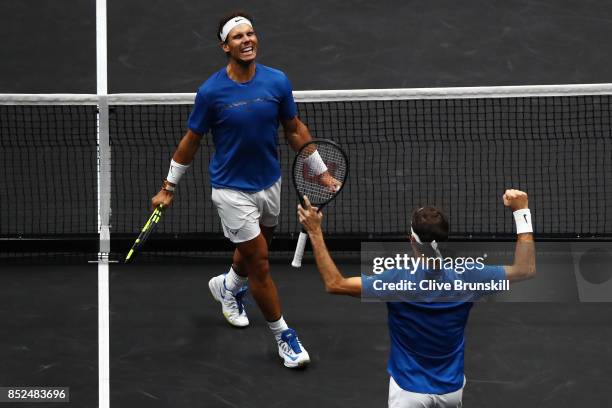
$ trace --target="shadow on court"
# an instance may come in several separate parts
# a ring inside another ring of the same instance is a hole
[[[387,380],[385,369],[388,346],[383,305],[365,305],[354,299],[337,299],[324,295],[322,286],[311,267],[295,270],[284,265],[273,265],[273,273],[280,293],[287,322],[297,330],[300,338],[311,355],[312,363],[306,370],[290,370],[283,367],[273,338],[253,300],[249,298],[247,304],[251,325],[248,329],[234,329],[226,323],[220,311],[220,305],[211,298],[207,284],[209,278],[225,269],[223,264],[218,265],[149,267],[114,265],[111,269],[111,401],[113,406],[186,407],[198,406],[215,407],[276,407],[299,406],[342,407],[351,406],[384,406],[386,402]]]
[[[207,279],[225,270],[225,263],[210,263],[203,265],[111,265],[111,403],[113,407],[289,407],[386,407],[388,380],[386,365],[389,348],[385,305],[327,295],[312,264],[295,271],[285,263],[276,262],[272,267],[272,274],[278,286],[286,319],[297,331],[312,358],[312,365],[305,370],[295,371],[284,368],[276,353],[275,344],[253,300],[247,306],[252,326],[246,329],[235,329],[226,324],[217,304],[208,293]],[[612,352],[612,305],[568,303],[483,303],[475,306],[467,330],[466,373],[468,380],[464,395],[464,406],[529,407],[569,407],[581,404],[601,404],[605,399],[605,384],[612,374],[612,370],[605,360]],[[359,274],[359,265],[343,265],[346,274]]]
[[[97,265],[6,265],[3,260],[0,272],[0,387],[70,387],[70,403],[0,403],[0,407],[98,407],[98,368]]]
[[[312,264],[296,270],[276,261],[271,269],[280,291],[287,321],[296,328],[313,361],[306,370],[293,371],[283,367],[270,334],[252,298],[247,305],[252,326],[244,330],[229,328],[208,292],[207,280],[226,268],[224,263],[209,263],[202,265],[111,265],[111,407],[119,407],[336,407],[386,407],[388,377],[385,368],[389,350],[385,305],[327,295]],[[481,303],[474,307],[467,331],[465,407],[574,407],[580,405],[605,406],[607,385],[612,374],[608,358],[612,353],[612,303]],[[0,339],[0,386],[70,386],[71,404],[43,404],[50,407],[97,407],[97,276],[95,266],[3,266],[0,275]],[[342,265],[346,274],[357,274],[359,265]],[[37,407],[41,404],[19,403],[20,407]]]

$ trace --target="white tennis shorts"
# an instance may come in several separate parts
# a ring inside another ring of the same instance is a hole
[[[388,407],[391,408],[462,408],[462,402],[463,387],[456,391],[446,394],[439,395],[435,394],[428,394],[416,393],[404,390],[398,385],[392,377],[390,377]]]
[[[255,238],[261,233],[260,224],[266,227],[273,227],[277,225],[280,211],[281,178],[276,183],[267,189],[254,193],[249,193],[231,189],[212,189],[212,200],[218,212],[225,236],[234,243],[246,242]]]

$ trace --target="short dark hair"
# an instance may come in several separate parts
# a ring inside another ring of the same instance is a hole
[[[440,242],[448,240],[449,228],[449,224],[446,217],[442,211],[435,207],[427,206],[418,209],[413,212],[411,224],[413,230],[419,237],[422,242],[431,242],[433,241]]]
[[[234,11],[223,16],[219,21],[219,22],[216,34],[218,40],[223,41],[221,37],[221,29],[222,31],[224,25],[231,19],[237,17],[242,17],[247,18],[253,25],[254,23],[253,18],[247,13],[243,11],[237,10],[239,11]]]

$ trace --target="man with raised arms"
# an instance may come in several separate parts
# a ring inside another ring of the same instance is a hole
[[[391,351],[387,366],[390,377],[388,404],[390,408],[457,408],[462,406],[462,396],[465,383],[464,367],[465,328],[473,303],[464,299],[452,299],[444,301],[433,301],[430,297],[427,301],[387,302]],[[470,278],[472,281],[507,280],[511,283],[530,278],[535,275],[535,250],[527,193],[509,188],[502,196],[503,204],[512,210],[517,230],[517,239],[513,264],[505,266],[486,266]],[[326,247],[321,226],[322,213],[311,207],[305,197],[306,209],[298,205],[298,217],[309,235],[318,269],[328,293],[359,297],[372,292],[373,282],[380,276],[364,277],[344,277],[333,261]],[[443,213],[433,207],[424,207],[413,212],[410,238],[410,242],[415,256],[442,257],[437,243],[448,239],[449,225]],[[443,270],[434,272],[450,275],[455,272]],[[418,271],[426,275],[432,271]]]

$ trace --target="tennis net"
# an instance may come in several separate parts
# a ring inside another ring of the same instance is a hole
[[[324,227],[329,237],[354,241],[404,238],[413,208],[435,204],[449,215],[452,238],[461,239],[512,237],[515,228],[500,199],[505,188],[518,188],[528,192],[538,239],[612,238],[612,85],[558,86],[295,92],[300,117],[308,126],[314,137],[334,140],[346,150],[350,163],[349,179],[340,197],[325,210]],[[97,237],[96,191],[97,125],[95,95],[64,100],[60,97],[16,101],[18,96],[0,96],[0,139],[4,204],[0,221],[0,237],[6,242],[20,238]],[[133,238],[148,216],[150,200],[165,177],[171,155],[183,134],[194,96],[190,94],[109,94],[109,132],[111,151],[111,237],[118,240]],[[211,137],[204,137],[199,155],[180,185],[172,208],[166,212],[156,237],[171,241],[222,239],[218,216],[211,202],[207,167],[213,148]],[[284,177],[281,218],[276,237],[282,240],[292,240],[299,231],[295,210],[297,199],[289,180],[293,155],[280,133],[279,152]]]
[[[12,95],[0,95],[0,199],[2,203],[0,213],[0,239],[2,251],[13,250],[38,251],[41,241],[47,242],[46,250],[50,250],[61,241],[71,241],[71,249],[96,251],[97,229],[97,109],[94,96]]]

